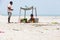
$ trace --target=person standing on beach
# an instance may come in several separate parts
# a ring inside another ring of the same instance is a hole
[[[13,2],[11,0],[8,6],[8,23],[10,23],[10,19],[12,14],[13,9],[12,8]]]
[[[35,19],[33,14],[31,14],[30,16],[30,20],[29,18],[28,23],[35,23]]]

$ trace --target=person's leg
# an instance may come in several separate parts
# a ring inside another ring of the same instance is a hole
[[[12,13],[8,12],[8,23],[10,23],[10,20]]]
[[[10,22],[9,11],[8,13],[8,23],[10,23],[9,20]]]
[[[11,20],[12,13],[10,13],[10,18]],[[10,21],[10,20],[9,19],[9,21]]]

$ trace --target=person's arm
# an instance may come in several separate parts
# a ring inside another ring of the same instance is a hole
[[[8,8],[10,10],[14,10],[9,7]]]
[[[8,7],[9,10],[12,10],[10,9],[12,8]]]

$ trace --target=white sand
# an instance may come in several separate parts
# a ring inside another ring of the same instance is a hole
[[[37,24],[29,23],[31,24],[23,23],[12,23],[8,24],[7,21],[7,16],[0,16],[0,32],[1,30],[0,36],[0,40],[60,40],[60,25],[55,25],[51,26],[53,25],[49,26],[50,25],[44,26],[43,25],[41,26],[39,25],[43,23],[35,23]],[[60,24],[60,18],[59,20],[60,17],[59,16],[57,17],[50,16],[52,17],[47,16],[43,17],[45,16],[41,16],[40,18],[39,16],[39,22],[45,22],[42,24],[47,24],[53,21],[59,22]],[[11,22],[18,22],[18,16],[15,17],[14,15],[11,19]]]

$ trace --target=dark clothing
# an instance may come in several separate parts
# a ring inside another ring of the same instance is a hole
[[[12,13],[10,12],[8,12],[8,23],[10,23],[10,21]]]

